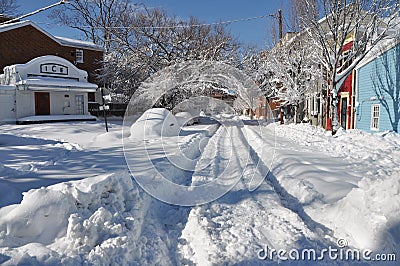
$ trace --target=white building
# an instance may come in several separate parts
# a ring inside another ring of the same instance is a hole
[[[70,62],[62,58],[55,56],[42,56],[34,59],[25,64],[20,64],[4,67],[4,74],[0,74],[0,122],[16,123],[21,124],[48,121],[94,120],[95,118],[88,113],[88,92],[95,92],[98,86],[87,81],[87,72],[79,69]]]

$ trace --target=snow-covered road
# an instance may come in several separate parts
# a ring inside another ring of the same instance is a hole
[[[243,124],[234,119],[218,127],[212,124],[187,127],[179,135],[146,141],[146,154],[140,145],[125,146],[125,154],[131,155],[127,160],[132,174],[144,180],[158,180],[156,173],[160,173],[169,180],[185,186],[199,186],[214,182],[221,187],[209,192],[211,198],[221,192],[221,188],[233,188],[217,200],[198,206],[186,207],[165,203],[149,195],[131,178],[123,156],[120,125],[113,124],[109,133],[104,133],[100,123],[73,123],[19,126],[4,126],[0,141],[1,202],[3,206],[20,201],[20,191],[47,186],[29,191],[20,204],[0,208],[0,263],[11,265],[27,263],[74,265],[78,264],[181,265],[255,265],[278,260],[276,256],[260,260],[267,249],[300,250],[314,248],[318,251],[330,247],[337,247],[337,239],[344,239],[350,248],[370,248],[375,252],[383,251],[389,253],[398,250],[400,242],[396,234],[399,230],[400,189],[398,156],[400,137],[396,135],[378,136],[357,132],[343,133],[333,138],[322,131],[306,125],[293,126],[261,125],[248,121]],[[388,157],[362,147],[366,143],[371,147],[379,146]],[[348,144],[357,150],[357,155],[344,156]],[[347,262],[325,258],[325,264],[343,264]],[[302,260],[291,263],[306,265],[310,262]],[[159,197],[167,196],[169,192],[164,189]],[[348,142],[349,138],[363,143]],[[192,200],[199,200],[198,195],[193,195]],[[83,180],[65,182],[79,178]],[[29,177],[33,183],[26,182]]]
[[[228,171],[227,176],[243,175],[234,188],[224,196],[208,204],[192,208],[180,241],[179,250],[185,262],[190,262],[200,265],[219,265],[224,263],[233,264],[239,261],[253,265],[261,262],[258,257],[260,250],[266,246],[277,250],[285,248],[289,249],[297,247],[326,247],[335,243],[332,233],[329,229],[315,221],[305,212],[303,204],[299,199],[293,196],[281,185],[276,176],[275,171],[279,168],[274,163],[272,171],[268,171],[268,167],[273,161],[273,157],[280,158],[286,155],[288,159],[299,158],[297,153],[288,156],[292,149],[278,142],[274,155],[275,139],[273,127],[263,130],[257,125],[241,127],[233,126],[222,128],[213,137],[219,139],[210,147],[216,150],[213,154],[218,154],[217,158],[206,171],[195,172],[192,180],[196,183],[221,175],[221,171]],[[258,176],[267,177],[255,191],[251,191],[254,186],[250,182]],[[321,153],[315,153],[308,159],[332,159]],[[228,170],[226,168],[230,160],[235,160]],[[203,154],[208,157],[207,146]],[[263,155],[264,160],[260,159],[259,155]]]

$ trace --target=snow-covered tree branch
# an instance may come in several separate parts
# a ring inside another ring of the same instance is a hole
[[[73,27],[80,29],[88,39],[106,47],[106,53],[103,71],[100,77],[111,90],[131,96],[138,87],[140,83],[158,71],[173,64],[190,60],[213,60],[225,62],[237,61],[237,52],[239,45],[235,39],[226,30],[224,25],[210,25],[204,24],[195,17],[185,20],[167,14],[165,10],[154,8],[149,9],[142,5],[134,5],[126,0],[97,0],[93,1],[73,0],[67,8],[74,13],[66,13],[61,10],[55,13],[55,17]]]

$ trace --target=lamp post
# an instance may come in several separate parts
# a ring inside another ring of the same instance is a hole
[[[106,132],[110,131],[108,129],[108,127],[106,111],[109,107],[107,104],[106,106],[104,92],[104,88],[100,88],[101,95],[102,99],[102,105],[98,108],[103,111],[103,115],[105,123]]]

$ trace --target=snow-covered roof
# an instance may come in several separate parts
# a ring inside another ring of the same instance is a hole
[[[213,89],[221,91],[224,93],[228,95],[236,96],[237,94],[237,92],[233,90],[224,88],[218,88],[216,87]]]
[[[58,78],[44,77],[33,77],[35,78],[30,78],[22,80],[16,83],[17,86],[23,86],[30,90],[49,90],[49,87],[53,91],[73,91],[94,92],[98,89],[98,85],[86,82],[80,82],[75,80]]]
[[[67,38],[54,36],[49,33],[34,23],[34,22],[27,20],[23,21],[17,22],[11,23],[0,25],[0,33],[27,26],[31,26],[35,28],[39,31],[46,35],[53,40],[63,46],[71,46],[79,48],[83,48],[102,51],[104,50],[104,48],[100,46],[90,42]]]
[[[87,72],[83,70],[79,69],[73,64],[69,61],[63,58],[56,56],[50,55],[35,58],[28,62],[24,64],[17,64],[4,67],[4,75],[0,76],[0,80],[3,84],[8,85],[12,85],[16,82],[21,80],[25,80],[38,77],[43,78],[48,77],[53,78],[60,81],[63,80],[84,82],[87,83]]]
[[[396,36],[391,36],[393,37],[387,37],[382,40],[373,48],[371,50],[361,62],[357,65],[355,69],[357,70],[364,66],[387,51],[400,44],[400,37]]]
[[[100,50],[104,50],[102,47],[91,42],[74,39],[63,37],[57,36],[53,36],[58,39],[62,45],[69,46],[74,46],[87,48],[92,49]]]

